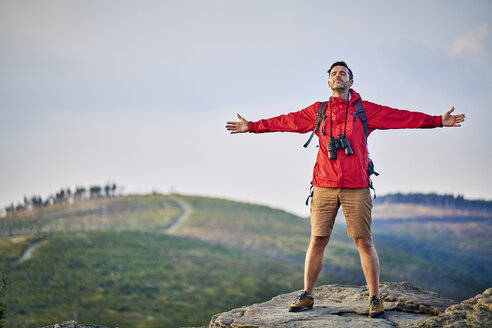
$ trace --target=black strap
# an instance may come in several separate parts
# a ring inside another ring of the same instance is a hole
[[[364,109],[360,100],[359,98],[353,105],[354,107],[354,111],[353,118],[355,122],[357,116],[358,116],[362,123],[366,140],[366,147],[368,154],[369,163],[368,166],[369,186],[373,191],[374,189],[374,200],[376,197],[376,192],[371,179],[370,177],[374,174],[374,175],[379,176],[379,172],[378,174],[374,169],[374,165],[373,161],[369,158],[369,153],[367,144],[368,134],[367,120]],[[357,105],[357,110],[356,108]]]
[[[364,109],[360,100],[360,99],[353,104],[354,108],[354,122],[356,119],[356,115],[360,117],[359,118],[361,121],[363,125],[364,132],[366,139],[366,146],[367,144],[368,133],[367,122],[367,118],[366,118]],[[357,109],[354,107],[357,106]]]
[[[311,141],[316,131],[319,127],[322,121],[324,120],[327,102],[322,102],[319,107],[318,113],[317,114],[316,123],[315,127],[306,143],[303,146],[304,148],[308,148],[307,147]]]
[[[311,183],[310,192],[307,198],[305,203],[306,205],[307,207],[309,203],[309,199],[313,197],[313,187],[314,187],[312,183],[312,180]]]
[[[302,146],[307,149],[307,147],[311,141],[316,131],[319,127],[322,122],[325,118],[325,114],[327,103],[328,102],[321,102],[317,114],[316,123],[315,127],[306,143]],[[313,189],[312,180],[311,183],[310,192],[306,200],[306,205],[307,207],[309,203],[309,199],[313,197]]]

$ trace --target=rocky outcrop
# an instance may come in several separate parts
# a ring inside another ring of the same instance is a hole
[[[473,298],[464,301],[458,304],[450,306],[444,313],[425,322],[419,325],[419,327],[429,328],[440,327],[452,328],[465,327],[492,327],[492,288],[488,288],[484,293],[478,295]]]
[[[297,327],[323,328],[338,327],[414,327],[419,324],[423,324],[437,315],[443,313],[445,309],[458,302],[438,296],[438,294],[423,290],[408,283],[381,283],[380,288],[386,313],[384,318],[374,319],[368,317],[368,289],[364,286],[325,285],[315,289],[315,306],[313,310],[296,313],[287,312],[288,306],[301,291],[280,295],[267,302],[244,307],[215,315],[209,324],[210,328],[222,328]]]

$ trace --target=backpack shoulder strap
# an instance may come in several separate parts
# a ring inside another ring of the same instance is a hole
[[[366,144],[367,146],[368,131],[367,124],[367,120],[364,109],[360,100],[359,98],[358,100],[354,102],[353,107],[354,105],[354,122],[356,119],[356,115],[358,116],[361,121],[363,125],[364,132],[366,139]],[[356,107],[357,105],[357,109]]]
[[[305,148],[307,148],[307,147],[311,141],[316,131],[319,127],[325,115],[326,107],[328,102],[321,102],[317,114],[315,127],[306,143],[302,146]]]
[[[357,116],[358,116],[362,123],[366,140],[366,147],[367,149],[369,162],[368,167],[369,183],[369,187],[375,191],[372,181],[370,178],[373,174],[377,176],[380,175],[374,169],[374,164],[370,157],[369,156],[369,151],[367,147],[368,130],[367,125],[367,120],[364,109],[362,105],[362,103],[360,99],[359,99],[353,104],[354,108],[354,113],[353,120],[355,121]],[[376,198],[376,192],[373,197]]]

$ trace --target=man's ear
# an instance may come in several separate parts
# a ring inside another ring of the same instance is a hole
[[[329,79],[328,81],[328,85],[331,90],[331,84]]]
[[[348,81],[350,82],[350,85],[348,86],[352,87],[354,81],[352,80]]]

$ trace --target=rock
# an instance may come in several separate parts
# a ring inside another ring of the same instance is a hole
[[[440,296],[438,294],[423,290],[404,281],[403,283],[384,283],[380,284],[381,296],[384,301],[385,317],[377,319],[369,318],[368,313],[369,305],[368,300],[369,296],[367,286],[324,285],[315,289],[315,306],[313,310],[295,313],[288,312],[287,307],[302,291],[279,295],[266,302],[236,309],[213,316],[209,324],[210,328],[234,328],[238,327],[245,328],[274,327],[309,327],[314,328],[347,327],[412,327],[425,322],[457,302]]]
[[[431,328],[436,327],[454,328],[463,327],[492,327],[492,288],[489,288],[482,293],[472,298],[455,305],[450,306],[444,313],[436,317],[432,318],[418,326],[419,327]]]
[[[78,323],[75,321],[68,321],[66,322],[58,323],[50,326],[42,327],[45,328],[106,328],[108,327],[97,325],[92,325],[88,324],[88,325]]]

